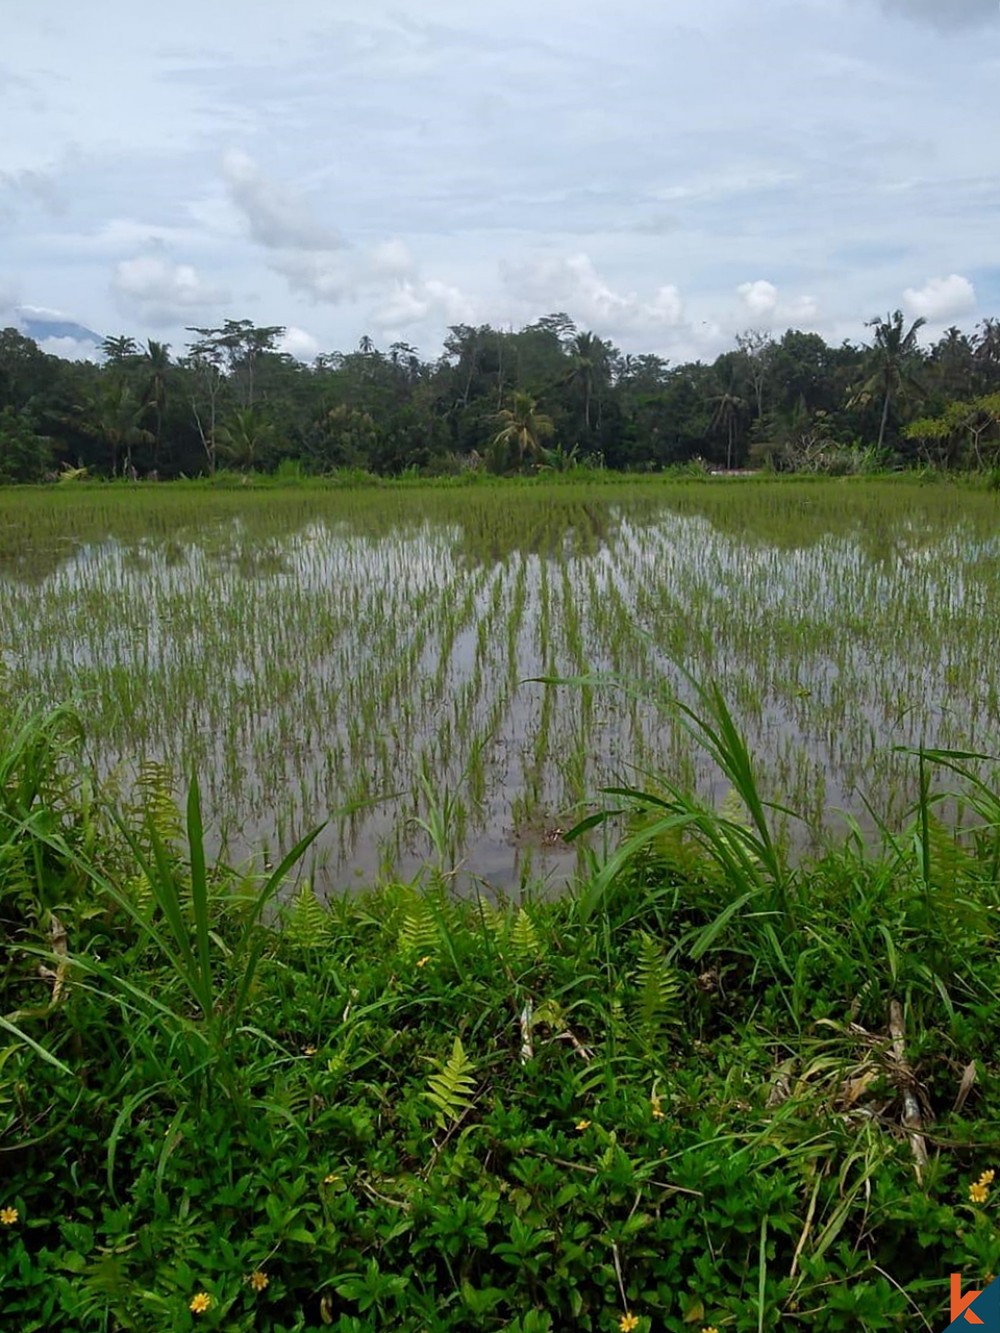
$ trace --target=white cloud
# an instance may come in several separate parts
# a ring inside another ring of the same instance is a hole
[[[91,342],[78,340],[70,337],[53,337],[36,341],[39,349],[46,354],[60,357],[64,360],[97,362],[101,360],[101,350]]]
[[[532,317],[562,309],[575,320],[606,334],[618,335],[646,331],[652,333],[681,326],[684,316],[683,303],[678,289],[672,285],[660,286],[649,300],[642,300],[637,294],[616,292],[601,275],[586,252],[571,256],[501,264],[501,276],[508,289]]]
[[[915,317],[920,316],[933,323],[972,313],[976,306],[976,295],[973,285],[966,277],[956,274],[945,277],[932,277],[919,289],[907,288],[902,295],[908,313]]]
[[[371,253],[371,267],[374,273],[399,278],[412,275],[416,267],[414,259],[409,249],[403,241],[396,237],[375,246]]]
[[[778,303],[778,290],[770,281],[762,280],[756,281],[743,283],[737,289],[749,313],[756,318],[764,319],[771,316],[775,313]]]
[[[434,313],[446,324],[471,322],[474,317],[473,307],[459,289],[437,280],[424,281],[398,280],[388,296],[372,315],[372,319],[386,335],[395,333],[421,322]]]
[[[226,299],[227,294],[216,286],[203,280],[192,265],[176,264],[160,256],[139,256],[117,263],[111,285],[115,295],[124,306],[153,325],[165,324],[188,317],[193,312]]]
[[[319,352],[319,344],[316,338],[304,330],[293,325],[287,327],[284,334],[277,343],[278,350],[301,361],[312,361]]]
[[[782,324],[807,323],[813,323],[819,316],[819,306],[813,296],[803,295],[784,302],[781,298],[779,289],[768,280],[759,279],[738,285],[737,291],[747,314],[757,323],[767,328]]]
[[[266,248],[308,251],[327,251],[339,248],[344,243],[338,233],[318,220],[307,203],[292,188],[267,178],[250,155],[234,151],[226,154],[223,164],[223,174],[231,200],[247,223],[251,238]]]
[[[285,278],[291,290],[313,302],[337,304],[355,298],[357,291],[357,276],[354,269],[354,260],[341,251],[290,251],[272,260],[270,267]]]

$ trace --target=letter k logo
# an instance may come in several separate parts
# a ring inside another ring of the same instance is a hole
[[[967,1292],[963,1295],[961,1289],[961,1274],[952,1273],[950,1279],[950,1309],[951,1319],[953,1323],[964,1313],[964,1321],[968,1324],[974,1326],[983,1326],[984,1322],[975,1312],[968,1308],[983,1293],[978,1290]]]

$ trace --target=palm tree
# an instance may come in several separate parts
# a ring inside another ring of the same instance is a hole
[[[904,316],[901,310],[896,310],[883,320],[875,316],[865,327],[874,328],[875,334],[871,360],[872,368],[870,375],[853,397],[852,402],[867,401],[876,393],[882,394],[883,402],[877,448],[882,448],[892,400],[903,397],[908,389],[923,397],[923,387],[911,372],[910,366],[918,351],[917,334],[927,321],[922,317],[915,319],[908,330],[904,333]]]
[[[733,392],[732,386],[711,400],[716,404],[711,424],[712,429],[719,429],[725,431],[727,439],[727,469],[732,471],[735,439],[746,405],[745,400]]]
[[[133,475],[132,450],[134,445],[152,440],[152,434],[139,425],[146,408],[122,378],[104,376],[98,383],[95,391],[77,410],[80,428],[88,435],[105,443],[109,448],[112,477],[117,475],[119,455],[124,451],[123,473],[128,476]]]
[[[252,470],[261,464],[273,439],[273,428],[271,422],[255,407],[235,409],[226,426],[218,430],[218,440],[221,450],[238,468]]]
[[[520,467],[529,455],[534,462],[539,457],[543,440],[554,434],[554,423],[548,415],[539,411],[535,400],[526,392],[514,391],[510,407],[501,409],[494,417],[501,427],[492,440],[495,446],[513,450]]]
[[[162,431],[162,417],[166,402],[166,375],[170,364],[169,345],[150,339],[143,359],[149,376],[145,392],[145,406],[153,411],[155,420],[153,461],[155,469],[158,465]]]
[[[569,347],[572,366],[565,383],[576,383],[583,393],[585,423],[589,432],[591,426],[591,403],[596,391],[600,403],[600,390],[609,380],[610,352],[609,346],[592,332],[581,332],[573,338]]]
[[[138,345],[132,337],[124,335],[107,336],[101,340],[100,348],[109,363],[121,367],[139,355]]]

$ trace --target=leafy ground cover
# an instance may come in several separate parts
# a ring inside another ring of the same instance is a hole
[[[1000,803],[954,753],[913,755],[922,796],[906,828],[872,852],[855,836],[810,865],[790,869],[773,837],[747,750],[719,693],[700,688],[698,709],[682,716],[733,784],[721,813],[670,784],[607,796],[630,814],[624,842],[558,901],[457,899],[441,857],[416,880],[324,903],[298,873],[303,845],[265,876],[207,863],[197,783],[179,812],[165,787],[112,807],[78,760],[80,726],[71,713],[5,717],[0,750],[0,1310],[16,1330],[367,1330],[938,1329],[946,1324],[949,1273],[975,1285],[1000,1267],[993,1174],[1000,1142],[996,1072]],[[963,789],[968,810],[960,832],[941,821],[933,770]]]

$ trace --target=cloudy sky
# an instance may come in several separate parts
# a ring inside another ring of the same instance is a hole
[[[864,320],[898,306],[940,328],[1000,313],[1000,15],[997,0],[754,0],[510,0],[495,6],[436,0],[387,5],[380,0],[180,0],[152,8],[121,0],[33,0],[5,12],[0,66],[0,325],[39,310],[56,312],[100,331],[158,337],[182,351],[186,326],[243,317],[288,326],[287,349],[299,355],[355,346],[363,333],[436,353],[449,323],[522,323],[557,309],[630,351],[654,350],[673,359],[714,356],[743,328],[811,327],[834,340],[864,337]]]

